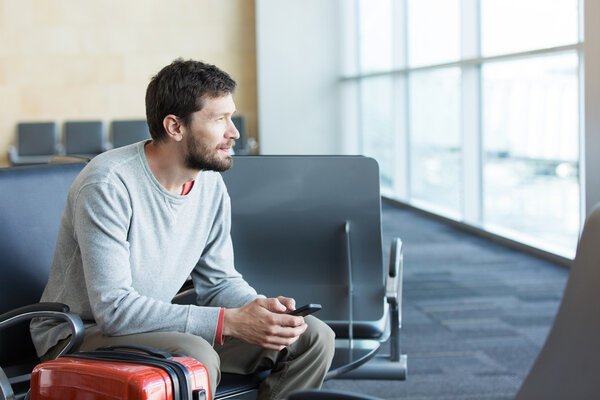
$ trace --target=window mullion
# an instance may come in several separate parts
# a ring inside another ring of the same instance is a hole
[[[394,108],[392,125],[394,140],[394,157],[393,188],[395,196],[399,199],[405,201],[409,201],[409,161],[408,152],[407,99],[408,95],[406,82],[407,78],[406,74],[393,74],[393,106]],[[406,9],[406,0],[400,0],[402,1],[392,2],[392,11],[393,17],[392,21],[393,37],[393,69],[405,68],[407,64],[407,32]]]
[[[462,212],[464,221],[470,224],[480,225],[482,217],[482,167],[481,153],[482,143],[481,132],[480,65],[462,65],[461,70],[461,121],[462,143]],[[480,31],[479,27],[480,15],[479,11],[480,7],[479,0],[461,0],[461,59],[472,59],[480,56]]]
[[[340,150],[341,154],[360,154],[361,145],[360,130],[360,103],[359,91],[360,79],[345,80],[341,79],[339,90],[340,107],[339,112],[340,130],[341,134],[340,141]],[[341,20],[340,27],[340,36],[342,45],[340,70],[342,77],[354,75],[358,76],[359,72],[359,43],[358,0],[346,1],[340,3]]]

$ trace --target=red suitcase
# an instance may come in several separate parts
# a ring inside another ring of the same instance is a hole
[[[193,358],[174,356],[160,351],[139,346],[121,346],[113,348],[104,348],[94,352],[80,352],[64,356],[52,361],[43,362],[34,368],[31,379],[31,400],[78,399],[92,400],[117,399],[143,400],[147,399],[158,400],[210,400],[210,391],[207,370],[203,364]],[[125,348],[136,351],[121,351]]]

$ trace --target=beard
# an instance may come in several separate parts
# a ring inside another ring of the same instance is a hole
[[[225,159],[219,158],[219,148],[210,149],[207,145],[197,143],[194,139],[192,135],[188,135],[186,140],[187,142],[187,152],[184,161],[186,167],[195,170],[205,170],[210,171],[223,172],[231,168],[233,161],[232,157],[228,155]]]

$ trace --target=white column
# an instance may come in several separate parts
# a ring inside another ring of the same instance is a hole
[[[256,0],[256,29],[259,136],[260,154],[340,154],[341,134],[338,117],[340,108],[339,100],[340,52],[340,5],[339,0]]]

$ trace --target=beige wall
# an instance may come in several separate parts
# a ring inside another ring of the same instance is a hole
[[[254,0],[0,0],[0,165],[8,166],[7,147],[14,142],[16,122],[25,121],[56,121],[61,124],[67,120],[100,119],[106,122],[115,119],[144,117],[144,94],[149,79],[162,67],[178,57],[198,59],[215,64],[230,73],[239,84],[235,97],[238,113],[247,117],[249,135],[257,137],[257,97]]]

